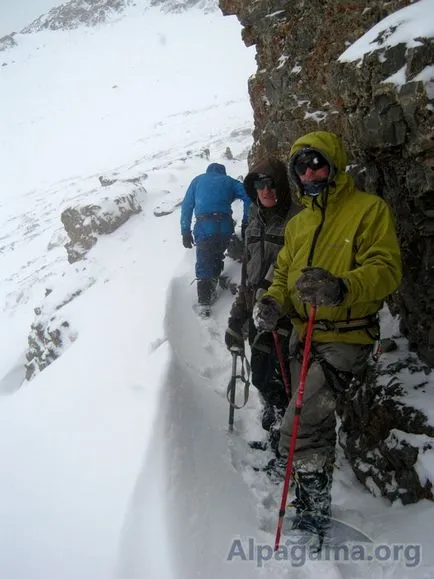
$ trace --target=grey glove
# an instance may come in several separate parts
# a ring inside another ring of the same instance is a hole
[[[230,317],[228,321],[228,326],[225,333],[225,343],[228,350],[233,351],[244,351],[243,325],[242,321],[234,318]]]
[[[273,331],[281,315],[281,309],[277,301],[270,297],[266,297],[256,303],[253,309],[253,320],[256,327],[259,331]]]
[[[333,275],[325,269],[317,267],[307,268],[302,270],[302,274],[296,283],[296,287],[299,299],[304,302],[317,305],[322,305],[330,307],[335,307],[342,303],[348,290],[342,278]]]

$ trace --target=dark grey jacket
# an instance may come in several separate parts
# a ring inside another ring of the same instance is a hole
[[[301,209],[297,206],[292,204],[286,168],[282,162],[276,159],[270,159],[258,165],[245,177],[244,184],[247,193],[253,202],[249,215],[249,220],[245,235],[245,249],[243,263],[243,271],[241,287],[231,310],[230,316],[244,322],[251,315],[254,304],[261,293],[271,285],[273,274],[273,268],[277,255],[284,243],[284,232],[287,221]],[[272,176],[276,184],[277,204],[273,209],[265,209],[260,203],[253,185],[259,174]]]

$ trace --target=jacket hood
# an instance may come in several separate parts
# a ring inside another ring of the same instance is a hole
[[[328,196],[335,196],[340,193],[345,189],[354,189],[354,182],[352,177],[346,171],[348,156],[342,141],[336,134],[324,131],[317,131],[305,135],[296,140],[291,149],[289,165],[289,171],[291,180],[296,184],[298,192],[298,196],[303,205],[310,206],[313,200],[302,193],[301,183],[293,168],[294,160],[296,155],[301,149],[310,148],[317,150],[327,159],[331,167],[331,180],[328,189]]]
[[[225,175],[226,175],[226,170],[224,165],[217,163],[211,163],[207,168],[206,172],[207,174],[214,173]]]
[[[254,183],[257,179],[259,175],[267,175],[274,179],[276,186],[276,194],[278,201],[276,208],[278,211],[286,213],[291,205],[291,198],[289,180],[285,164],[279,160],[274,158],[270,158],[255,165],[251,172],[248,173],[244,180],[243,184],[247,194],[258,207],[262,208],[258,199],[256,190],[254,187]]]

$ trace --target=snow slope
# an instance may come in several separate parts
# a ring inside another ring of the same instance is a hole
[[[301,550],[293,561],[270,560],[281,488],[253,469],[267,464],[270,454],[249,449],[248,441],[263,436],[258,421],[260,403],[253,388],[247,407],[237,413],[234,433],[227,432],[228,408],[225,395],[232,364],[224,345],[224,329],[233,295],[222,289],[209,322],[195,316],[194,253],[181,247],[178,209],[160,218],[153,214],[157,207],[175,205],[192,179],[212,161],[224,162],[234,178],[247,172],[246,156],[251,143],[252,118],[246,87],[247,78],[254,70],[254,55],[241,44],[239,24],[233,19],[192,10],[175,16],[137,6],[105,27],[21,36],[18,48],[2,54],[8,65],[0,69],[0,157],[2,164],[0,271],[0,455],[3,469],[0,479],[0,570],[4,579],[139,579],[290,577],[427,579],[434,575],[431,532],[433,505],[427,502],[404,508],[371,496],[356,481],[342,456],[338,457],[333,493],[336,516],[378,542],[402,545],[401,561],[363,562],[303,561]],[[121,179],[147,174],[141,212],[110,236],[100,238],[85,262],[67,263],[60,213],[68,204],[85,202],[99,190],[98,175],[116,173]],[[63,309],[79,336],[54,363],[28,383],[22,380],[27,334],[35,309],[43,303],[46,287],[65,295],[87,288]],[[240,279],[239,265],[227,258],[225,270],[232,280]],[[411,557],[409,545],[424,545],[423,558]],[[229,161],[222,156],[229,145],[236,159]],[[254,542],[253,560],[247,560],[249,539]],[[233,209],[239,224],[242,207],[238,204]],[[209,148],[210,161],[199,155]]]

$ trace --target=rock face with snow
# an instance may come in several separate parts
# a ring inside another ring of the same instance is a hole
[[[28,338],[28,347],[26,353],[26,379],[30,380],[54,361],[76,339],[77,335],[76,331],[71,327],[69,322],[62,312],[62,308],[80,294],[83,290],[79,289],[76,292],[68,296],[64,296],[60,301],[53,303],[52,297],[48,298],[52,292],[47,289],[46,296],[46,300],[42,306],[35,309],[35,318],[31,326]]]
[[[359,185],[387,199],[396,217],[403,258],[404,278],[400,292],[390,302],[391,311],[401,314],[400,330],[421,359],[420,368],[434,367],[434,117],[434,44],[430,34],[421,34],[421,24],[431,21],[430,8],[426,1],[394,0],[387,2],[372,0],[356,3],[331,0],[298,0],[285,4],[275,0],[218,0],[223,13],[237,15],[243,27],[242,36],[246,46],[256,45],[258,70],[248,81],[255,122],[254,144],[249,157],[250,167],[263,157],[273,154],[287,162],[291,145],[301,135],[314,130],[330,130],[342,136],[352,157],[352,171]],[[431,481],[424,479],[420,465],[430,451],[434,429],[421,407],[413,407],[409,396],[424,388],[422,378],[406,396],[402,394],[406,377],[400,374],[393,380],[397,365],[379,367],[364,385],[351,393],[343,423],[340,440],[357,476],[369,489],[393,500],[400,498],[404,502],[413,502],[424,497],[432,498]],[[413,11],[423,9],[423,1],[428,14],[409,30],[411,14],[396,18],[395,12],[402,9]],[[413,365],[406,353],[400,361],[405,374]],[[364,36],[375,27],[371,37]]]
[[[388,26],[386,22],[369,46],[372,51],[357,57],[363,43],[352,52],[344,53],[340,62],[335,65],[332,80],[333,91],[340,97],[339,105],[344,116],[343,132],[355,156],[356,164],[354,168],[363,187],[382,194],[392,206],[397,220],[404,267],[404,278],[399,294],[394,301],[394,310],[401,315],[401,331],[409,339],[410,345],[426,361],[434,367],[434,128],[434,39],[418,37],[409,48],[404,41],[388,45],[400,31],[400,26],[392,21]],[[416,10],[418,3],[411,7]]]
[[[370,489],[373,494],[386,497],[393,502],[399,498],[403,504],[413,503],[424,498],[434,500],[433,483],[424,464],[434,459],[434,420],[424,413],[425,408],[434,408],[434,380],[430,367],[419,361],[416,355],[406,352],[406,340],[400,338],[400,353],[385,354],[376,365],[369,366],[364,384],[354,383],[347,393],[347,402],[341,410],[342,420],[339,435],[339,439],[358,479]]]
[[[14,38],[15,34],[16,33],[12,33],[12,34],[7,35],[0,38],[0,52],[6,50],[15,46],[17,46],[17,43]]]
[[[354,169],[360,185],[373,192],[381,193],[390,203],[397,218],[404,262],[404,282],[395,306],[402,318],[402,330],[421,357],[434,366],[434,273],[433,264],[434,207],[432,199],[434,187],[434,100],[433,73],[434,47],[432,38],[421,38],[416,26],[414,32],[415,40],[408,49],[403,42],[388,48],[393,32],[407,23],[380,26],[377,36],[369,45],[370,52],[355,60],[343,62],[337,60],[347,48],[385,17],[410,4],[410,0],[394,0],[388,3],[369,0],[359,4],[332,0],[306,2],[299,0],[285,6],[276,1],[219,0],[223,14],[236,14],[244,27],[242,34],[246,45],[256,45],[258,72],[249,79],[249,91],[255,119],[254,144],[249,158],[251,166],[264,155],[275,154],[286,162],[292,142],[301,135],[314,130],[330,130],[342,135],[353,158]]]
[[[23,33],[31,33],[47,29],[52,30],[60,30],[73,29],[82,25],[93,26],[106,21],[108,17],[114,13],[122,11],[127,5],[131,4],[131,0],[92,0],[92,2],[85,0],[70,0],[70,1],[57,7],[52,8],[48,13],[39,17],[21,31]]]
[[[65,246],[68,254],[68,262],[73,263],[84,258],[87,252],[96,244],[98,236],[112,233],[133,215],[138,213],[142,210],[137,196],[144,192],[142,186],[129,183],[115,183],[104,187],[104,196],[96,194],[95,202],[82,206],[66,208],[61,215],[61,219],[70,240]]]
[[[151,0],[150,3],[151,6],[160,6],[164,12],[182,12],[191,8],[197,8],[205,12],[209,12],[217,10],[217,0]]]

